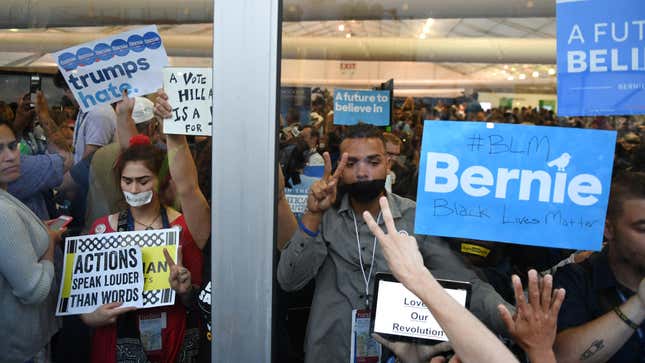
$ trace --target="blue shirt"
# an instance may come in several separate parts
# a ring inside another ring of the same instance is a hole
[[[618,291],[619,288],[627,299],[635,294],[623,287],[617,282],[608,262],[606,249],[593,255],[581,264],[569,264],[557,270],[554,281],[555,287],[566,288],[566,297],[561,307],[558,319],[558,331],[584,324],[612,311],[614,307],[622,304]],[[608,362],[612,363],[645,362],[645,352],[641,346],[638,334],[635,332],[630,338],[616,353]],[[645,324],[641,324],[642,331]]]
[[[42,220],[50,219],[50,217],[45,200],[45,193],[58,186],[62,183],[64,174],[64,162],[63,157],[57,154],[43,154],[39,155],[21,155],[20,177],[13,182],[9,183],[7,191],[26,205]]]

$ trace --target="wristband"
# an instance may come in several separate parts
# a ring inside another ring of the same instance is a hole
[[[320,232],[321,231],[318,231],[314,232],[306,228],[302,222],[302,220],[301,219],[297,219],[300,229],[306,234],[311,237],[317,237]]]
[[[628,317],[622,312],[618,306],[615,306],[613,310],[624,323],[634,330],[639,329],[639,325],[637,324]]]

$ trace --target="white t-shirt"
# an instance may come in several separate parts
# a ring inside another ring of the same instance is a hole
[[[116,114],[110,105],[104,104],[95,107],[86,112],[80,112],[77,116],[75,124],[73,144],[74,148],[74,164],[78,163],[83,157],[86,145],[94,145],[103,146],[112,142],[114,138],[116,127]]]

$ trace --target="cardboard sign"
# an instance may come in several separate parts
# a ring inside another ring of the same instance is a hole
[[[471,122],[425,121],[421,153],[415,228],[416,233],[433,235],[505,242],[539,246],[588,250],[599,250],[601,246],[610,185],[616,136],[614,131]]]
[[[285,193],[287,201],[293,213],[299,216],[305,213],[308,194],[309,189],[314,182],[322,178],[324,171],[324,166],[306,166],[303,172],[300,176],[300,184],[293,185],[293,188],[285,188]]]
[[[557,38],[558,88],[558,114],[563,116],[620,115],[645,114],[645,7],[642,0],[558,0],[556,6]]]
[[[212,135],[212,100],[213,96],[212,83],[212,68],[165,68],[163,71],[164,89],[168,96],[168,100],[173,109],[172,118],[164,119],[163,133],[208,136]]]
[[[94,311],[96,307],[108,302],[123,301],[125,306],[134,306],[145,308],[174,305],[175,294],[168,281],[170,271],[163,254],[163,249],[166,248],[176,261],[180,230],[176,228],[169,229],[112,233],[71,237],[66,240],[63,274],[56,315],[67,315],[80,314]],[[134,267],[130,266],[133,257],[130,255],[132,248],[139,251],[138,264]],[[136,300],[132,297],[135,283],[140,295]],[[130,273],[134,271],[138,273],[138,279]],[[78,292],[83,292],[84,296],[76,296]],[[96,298],[91,293],[98,291]],[[105,296],[102,289],[107,287]],[[122,291],[130,291],[130,295]],[[115,262],[117,266],[113,268]]]
[[[390,91],[387,90],[381,91],[357,90],[345,89],[334,89],[334,124],[339,125],[354,125],[360,122],[380,126],[386,126],[390,124]]]
[[[103,304],[114,302],[123,302],[123,307],[131,306],[142,307],[143,277],[143,270],[141,250],[137,245],[130,247],[124,247],[110,248],[67,254],[64,269],[66,278],[61,287],[58,302],[57,315],[68,315],[90,313]],[[70,251],[70,246],[68,241],[65,251]]]
[[[127,88],[129,96],[138,96],[156,92],[162,85],[162,68],[168,65],[168,58],[156,26],[152,25],[72,47],[53,53],[54,58],[71,91],[84,112],[99,104],[110,104],[121,100],[123,90]]]

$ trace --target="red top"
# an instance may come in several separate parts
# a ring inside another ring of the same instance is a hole
[[[184,307],[176,296],[174,305],[161,307],[138,310],[137,315],[145,315],[166,313],[166,326],[162,331],[162,350],[155,352],[147,352],[149,359],[153,362],[170,363],[175,362],[180,351],[184,336],[186,321],[186,312]],[[170,223],[171,226],[181,226],[181,232],[179,238],[179,244],[182,248],[182,263],[191,273],[192,285],[201,285],[203,260],[202,253],[194,242],[193,238],[186,225],[183,214]],[[94,329],[91,358],[93,363],[116,363],[116,344],[117,338],[116,323]],[[116,232],[110,226],[108,216],[104,216],[94,222],[90,230],[90,234],[95,234]],[[97,225],[99,230],[104,232],[97,232]]]

